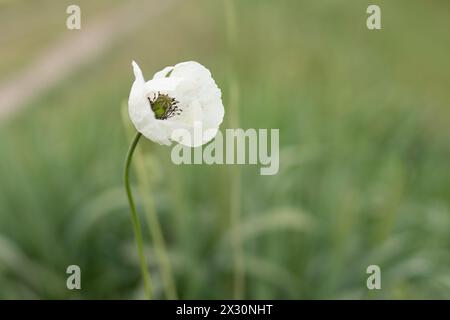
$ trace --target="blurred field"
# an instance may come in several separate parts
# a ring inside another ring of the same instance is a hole
[[[326,299],[411,299],[450,298],[450,59],[450,3],[446,1],[376,1],[382,7],[382,31],[368,31],[365,25],[367,1],[268,1],[235,1],[236,39],[228,42],[224,0],[176,1],[170,9],[147,21],[141,29],[118,40],[107,52],[89,62],[47,92],[43,92],[12,117],[0,121],[0,298],[85,299],[142,298],[142,289],[129,214],[122,183],[122,165],[130,140],[120,115],[132,82],[131,59],[138,61],[148,79],[164,66],[194,59],[209,67],[223,92],[227,120],[223,128],[229,127],[231,113],[226,110],[230,100],[230,78],[239,84],[239,119],[241,128],[280,128],[280,173],[274,176],[259,176],[259,166],[241,166],[242,233],[245,259],[245,298]],[[174,270],[180,298],[233,298],[230,210],[230,166],[174,166],[170,161],[170,149],[146,141],[142,143],[144,159],[150,173],[148,196],[153,195]],[[0,1],[0,84],[30,64],[38,53],[70,33],[65,27],[66,8],[72,1]],[[126,1],[80,1],[83,25]],[[157,298],[165,298],[148,228],[144,229]],[[77,263],[82,269],[82,291],[69,291],[66,287],[66,266]],[[382,269],[382,291],[369,291],[366,287],[366,268],[375,263]]]

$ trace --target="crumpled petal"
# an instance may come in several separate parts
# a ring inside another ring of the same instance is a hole
[[[162,70],[154,74],[153,79],[164,78],[168,76],[169,72],[171,72],[174,68],[173,66],[170,66],[166,67]]]
[[[172,77],[168,78],[161,78],[153,79],[145,83],[145,90],[147,95],[148,95],[155,92],[166,92],[168,93],[174,91],[178,85],[183,79],[179,78]]]
[[[133,68],[135,79],[130,92],[129,101],[129,112],[130,118],[138,131],[142,133],[147,138],[160,144],[170,145],[173,140],[191,147],[200,146],[214,138],[224,117],[224,109],[221,97],[221,92],[212,77],[210,71],[200,64],[193,61],[180,63],[174,66],[167,67],[155,74],[152,80],[145,82],[142,72],[138,65],[133,61]],[[149,99],[156,98],[159,93],[168,95],[178,101],[182,113],[166,119],[156,119],[150,105]],[[179,134],[180,128],[190,134],[191,138],[180,141]],[[204,134],[199,136],[193,133],[200,127]]]

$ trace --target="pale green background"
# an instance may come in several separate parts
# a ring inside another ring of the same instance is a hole
[[[437,1],[331,1],[262,0],[237,1],[228,19],[223,0],[173,1],[170,7],[150,17],[162,4],[142,6],[142,1],[76,1],[82,8],[82,31],[68,31],[65,26],[66,8],[72,1],[0,1],[0,86],[31,66],[47,48],[78,32],[85,32],[102,17],[130,2],[137,12],[149,14],[141,26],[129,33],[117,36],[111,46],[86,61],[47,89],[35,95],[9,117],[0,118],[0,298],[35,298],[54,299],[77,298],[142,298],[142,290],[130,220],[122,185],[122,163],[130,140],[120,114],[132,81],[131,60],[138,60],[147,78],[165,66],[187,60],[196,60],[209,67],[222,90],[226,113],[224,128],[230,127],[230,117],[237,117],[242,128],[280,128],[281,165],[278,176],[259,176],[259,166],[240,166],[245,271],[245,298],[321,299],[325,298],[394,299],[450,298],[450,125],[450,1]],[[151,176],[148,198],[153,195],[174,269],[180,298],[233,298],[233,257],[229,239],[231,182],[234,166],[175,166],[170,163],[170,149],[146,141],[142,144]],[[382,7],[382,31],[366,30],[366,7],[374,2]],[[65,268],[72,263],[82,267],[82,291],[67,291]],[[366,267],[372,263],[382,267],[382,290],[369,292],[366,287]],[[144,230],[157,298],[165,298],[146,225]],[[238,114],[230,111],[230,83],[238,85]],[[117,19],[117,25],[133,23],[133,14]],[[44,74],[34,75],[44,81],[48,80]]]

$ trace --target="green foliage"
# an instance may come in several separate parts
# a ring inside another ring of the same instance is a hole
[[[449,3],[442,1],[381,1],[383,30],[369,32],[365,26],[367,1],[236,1],[237,36],[232,58],[228,52],[222,3],[205,0],[181,3],[148,22],[145,27],[121,40],[112,49],[28,104],[18,116],[0,124],[0,298],[130,298],[143,297],[139,269],[122,181],[122,165],[129,142],[121,120],[121,105],[127,98],[132,80],[131,59],[138,61],[148,78],[162,67],[186,60],[197,60],[209,67],[222,91],[226,109],[230,96],[229,80],[232,76],[239,86],[240,125],[244,128],[280,128],[280,172],[274,176],[260,176],[257,166],[242,166],[242,234],[245,257],[246,298],[370,298],[450,298],[450,108],[450,83]],[[151,173],[149,184],[168,248],[180,298],[232,298],[232,230],[230,226],[230,166],[174,166],[170,161],[170,149],[145,141],[141,144]],[[1,15],[12,14],[20,27],[7,31],[18,36],[26,29],[33,37],[19,37],[0,51],[0,68],[8,74],[15,68],[25,67],[33,56],[23,48],[45,49],[48,40],[36,43],[35,38],[50,39],[47,22],[62,18],[58,10],[41,11],[49,20],[42,20],[42,28],[28,30],[26,24],[33,11],[18,10],[16,2],[7,2]],[[164,298],[162,280],[147,227],[143,227],[157,298]],[[77,263],[82,268],[82,291],[66,290],[66,266]],[[382,291],[366,290],[366,268],[375,263],[382,269]],[[12,21],[0,19],[0,37]],[[139,210],[143,216],[141,193],[136,192]],[[95,10],[111,10],[102,1]],[[226,110],[226,129],[230,115]],[[235,73],[230,75],[230,62]]]

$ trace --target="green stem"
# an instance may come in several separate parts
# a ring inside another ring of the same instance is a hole
[[[134,233],[137,247],[141,270],[144,283],[144,288],[146,297],[150,300],[152,295],[151,292],[151,282],[146,260],[143,250],[143,240],[140,221],[136,211],[136,207],[134,202],[130,185],[129,180],[129,174],[132,157],[140,138],[142,134],[138,132],[134,138],[131,144],[126,157],[124,175],[124,182],[130,208],[131,217],[134,230]]]
[[[156,255],[162,278],[166,297],[171,300],[177,300],[177,293],[175,281],[172,273],[172,269],[161,227],[156,211],[155,204],[149,193],[151,188],[148,170],[145,164],[146,162],[145,156],[141,150],[137,150],[135,154],[135,169],[138,176],[138,186],[143,199],[143,206],[153,244],[154,250]]]

